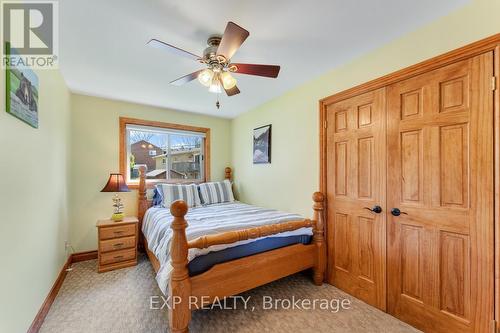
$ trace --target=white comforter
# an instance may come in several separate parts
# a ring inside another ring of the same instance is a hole
[[[186,216],[188,224],[186,231],[188,241],[204,235],[221,233],[222,232],[242,229],[302,219],[300,215],[292,214],[245,204],[236,201],[231,203],[216,204],[202,207],[190,208]],[[142,230],[148,242],[149,249],[153,252],[160,262],[160,268],[156,278],[160,288],[165,295],[167,294],[168,284],[172,268],[170,262],[170,247],[172,236],[172,231],[170,227],[173,217],[170,213],[169,209],[152,207],[145,214]],[[212,246],[204,250],[194,249],[189,250],[188,259],[192,260],[196,257],[207,253],[252,242],[262,238],[221,245]],[[302,228],[297,230],[273,235],[268,237],[282,237],[298,235],[312,235],[312,228]]]

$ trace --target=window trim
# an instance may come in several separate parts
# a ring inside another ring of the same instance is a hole
[[[203,133],[205,137],[203,148],[204,161],[203,179],[199,180],[150,180],[152,179],[146,180],[146,186],[150,188],[159,183],[201,183],[210,181],[210,163],[211,159],[210,148],[210,128],[206,128],[193,126],[138,119],[125,117],[119,117],[119,165],[120,172],[126,179],[127,161],[127,154],[126,125],[137,125],[154,127],[168,129]],[[139,181],[132,181],[126,180],[129,188],[134,189],[138,189],[139,185]]]

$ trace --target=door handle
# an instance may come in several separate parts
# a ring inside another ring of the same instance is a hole
[[[391,214],[394,216],[400,216],[402,214],[408,215],[408,213],[402,211],[398,208],[394,208],[391,210]]]
[[[374,206],[372,207],[374,208],[364,207],[364,209],[366,209],[378,214],[382,212],[382,208],[380,206],[376,205]]]

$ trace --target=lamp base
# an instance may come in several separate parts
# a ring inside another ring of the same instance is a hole
[[[122,221],[124,218],[124,213],[116,213],[112,215],[111,219],[116,222]]]

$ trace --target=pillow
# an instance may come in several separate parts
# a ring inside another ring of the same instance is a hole
[[[206,205],[227,202],[234,202],[234,197],[231,182],[227,179],[221,182],[215,182],[203,183],[199,185],[200,192],[202,204]]]
[[[196,184],[190,184],[186,185],[182,184],[158,184],[156,187],[162,199],[161,204],[164,208],[169,208],[172,203],[177,200],[183,200],[187,203],[188,207],[193,207],[200,206],[201,204]]]
[[[163,198],[161,194],[161,189],[158,188],[158,184],[157,186],[156,184],[153,192],[152,205],[155,206],[161,206],[162,204]]]

